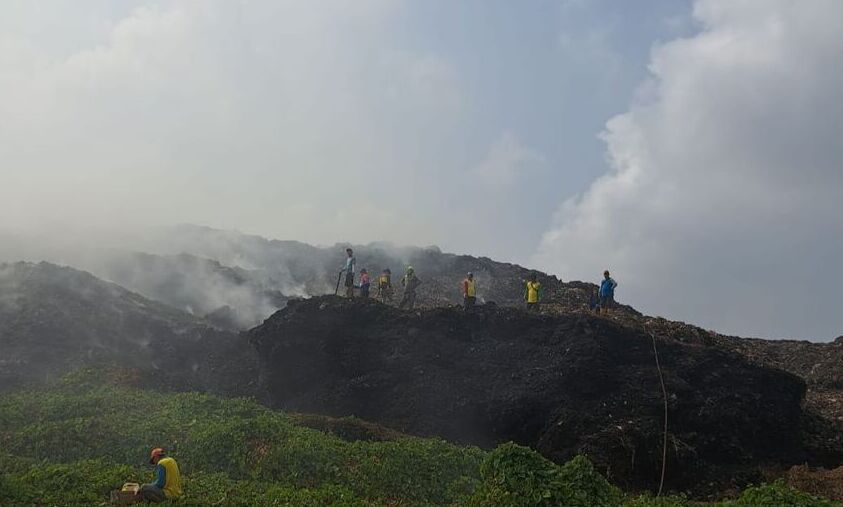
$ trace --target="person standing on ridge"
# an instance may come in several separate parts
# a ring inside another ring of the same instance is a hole
[[[378,279],[378,290],[377,297],[384,303],[391,303],[393,296],[393,288],[391,282],[391,270],[387,268],[382,271],[382,272]]]
[[[416,275],[412,266],[408,266],[405,275],[402,279],[401,282],[404,287],[404,293],[401,301],[399,305],[399,309],[404,309],[406,305],[408,310],[413,310],[415,303],[417,287],[421,284],[421,280]]]
[[[608,313],[615,306],[614,295],[615,288],[619,285],[610,275],[610,273],[607,269],[604,273],[604,278],[601,283],[599,290],[599,302],[601,313]]]
[[[346,297],[352,298],[354,293],[354,275],[356,260],[353,254],[353,250],[350,248],[346,249],[347,258],[345,267],[341,269],[340,273],[345,273],[345,277]]]
[[[466,278],[463,281],[462,285],[464,300],[464,307],[466,311],[470,311],[475,306],[476,300],[476,285],[473,273],[468,271]]]
[[[179,467],[174,459],[166,456],[164,449],[160,448],[155,448],[151,450],[149,464],[156,466],[156,480],[152,483],[142,485],[137,494],[138,499],[156,503],[181,497],[183,493],[181,485],[181,481]]]
[[[537,280],[537,274],[532,273],[529,280],[526,282],[526,286],[524,296],[529,311],[538,311],[538,304],[541,298],[541,285]]]
[[[359,286],[361,298],[368,298],[370,289],[370,278],[367,269],[364,268],[360,270],[360,286]]]

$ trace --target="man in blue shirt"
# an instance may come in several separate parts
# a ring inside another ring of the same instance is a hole
[[[604,273],[604,279],[601,283],[599,291],[599,307],[602,313],[608,313],[613,308],[615,303],[614,298],[614,293],[615,289],[618,285],[614,279],[610,277],[610,273],[607,269]]]

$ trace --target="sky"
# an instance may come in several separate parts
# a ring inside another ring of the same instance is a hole
[[[837,0],[650,0],[630,3],[607,0],[508,1],[504,0],[323,0],[319,1],[246,0],[4,0],[0,12],[0,227],[20,230],[192,223],[317,244],[387,240],[518,262],[571,279],[596,281],[607,267],[619,282],[618,298],[645,312],[685,320],[726,333],[827,340],[843,334],[836,287],[843,281],[843,223],[836,208],[843,194],[843,152],[838,133],[843,121],[843,41],[835,21],[843,18],[843,4]]]

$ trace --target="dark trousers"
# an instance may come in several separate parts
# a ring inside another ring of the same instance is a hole
[[[464,307],[466,311],[470,310],[475,306],[476,302],[476,297],[472,296],[464,296]]]
[[[354,273],[347,273],[345,278],[346,296],[350,298],[353,297],[354,291]]]
[[[162,502],[167,499],[164,491],[153,484],[143,484],[139,490],[137,496],[138,499],[144,500],[155,503]]]
[[[400,309],[404,309],[405,307],[411,311],[414,307],[415,303],[416,295],[415,291],[405,291],[399,306]]]

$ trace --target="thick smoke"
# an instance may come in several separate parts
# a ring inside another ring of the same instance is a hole
[[[188,225],[173,227],[108,229],[68,231],[54,230],[44,234],[4,233],[0,245],[0,261],[46,261],[87,271],[98,277],[115,283],[132,291],[227,328],[244,329],[257,325],[276,310],[283,308],[289,298],[331,293],[336,289],[337,272],[343,263],[344,244],[321,248],[293,241],[276,241],[235,232]],[[387,243],[378,243],[359,248],[359,268],[367,267],[374,274],[389,266],[398,278],[405,267],[414,262],[427,262],[430,271],[440,271],[433,256],[424,253],[441,254],[437,248],[397,247]]]

